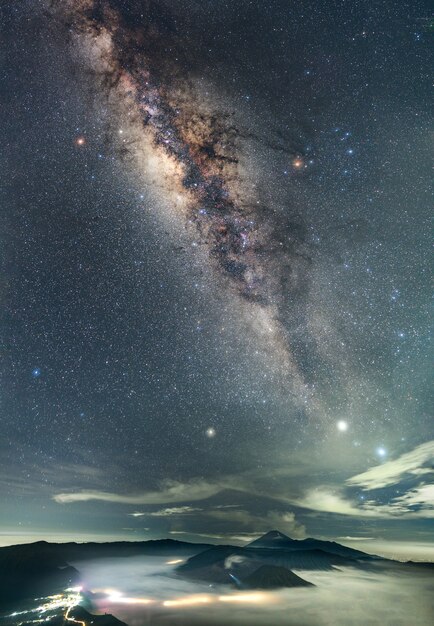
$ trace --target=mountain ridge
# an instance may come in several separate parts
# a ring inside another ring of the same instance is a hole
[[[254,548],[280,549],[293,550],[319,549],[324,551],[333,553],[342,556],[352,556],[355,558],[370,558],[373,556],[380,558],[355,549],[344,546],[334,541],[322,540],[310,537],[303,539],[293,539],[277,530],[273,530],[266,533],[260,537],[249,543],[244,547],[249,549]]]

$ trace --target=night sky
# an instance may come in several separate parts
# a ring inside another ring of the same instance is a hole
[[[355,542],[434,542],[434,425],[430,392],[429,219],[432,197],[430,169],[432,56],[429,3],[424,0],[169,0],[9,0],[1,4],[1,106],[2,392],[0,544],[17,543],[44,538],[61,540],[162,538],[240,542],[275,527],[297,539],[311,535]]]

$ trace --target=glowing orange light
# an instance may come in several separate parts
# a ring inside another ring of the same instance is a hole
[[[71,618],[69,614],[72,608],[75,608],[73,607],[69,607],[66,612],[64,616],[64,620],[78,624],[79,624],[82,626],[86,626],[86,624],[84,621],[78,620],[74,620],[76,619],[72,617]]]
[[[298,158],[297,158],[293,160],[293,166],[294,168],[299,169],[303,167],[303,163],[302,159]]]
[[[75,139],[75,143],[76,145],[81,147],[85,145],[86,144],[86,140],[84,136],[79,136]]]
[[[171,600],[167,600],[163,602],[163,606],[167,607],[190,606],[209,603],[213,601],[213,598],[209,596],[188,596],[188,597]]]
[[[232,602],[263,603],[267,602],[270,598],[267,594],[261,593],[240,593],[242,594],[226,595],[220,596],[219,599],[220,602]]]

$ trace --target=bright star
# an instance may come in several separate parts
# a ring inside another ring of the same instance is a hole
[[[34,368],[32,371],[32,376],[35,378],[39,377],[41,375],[41,371],[40,368]]]
[[[343,420],[339,420],[336,425],[338,430],[341,432],[346,432],[348,429],[348,424],[347,422]]]
[[[206,431],[206,436],[209,438],[211,438],[215,437],[216,433],[216,431],[213,427],[209,427]]]
[[[378,447],[376,451],[377,455],[381,457],[385,457],[387,453],[387,452],[384,447],[380,446],[381,447]]]

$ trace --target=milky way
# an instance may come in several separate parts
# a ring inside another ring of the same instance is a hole
[[[109,94],[116,93],[117,107],[128,111],[133,140],[159,160],[158,184],[163,185],[168,198],[181,198],[183,218],[186,226],[194,225],[200,244],[206,247],[211,265],[244,307],[256,333],[265,337],[260,350],[271,349],[274,363],[287,385],[287,390],[306,396],[307,387],[291,352],[290,338],[285,321],[300,292],[307,289],[310,260],[304,245],[302,228],[280,227],[271,207],[265,206],[247,186],[246,178],[254,179],[254,172],[244,173],[240,163],[243,134],[226,112],[199,97],[193,81],[183,68],[189,52],[179,41],[170,25],[171,18],[153,3],[135,2],[120,10],[116,1],[101,3],[87,0],[62,7],[61,14],[90,61],[94,71],[99,73],[101,85]]]

